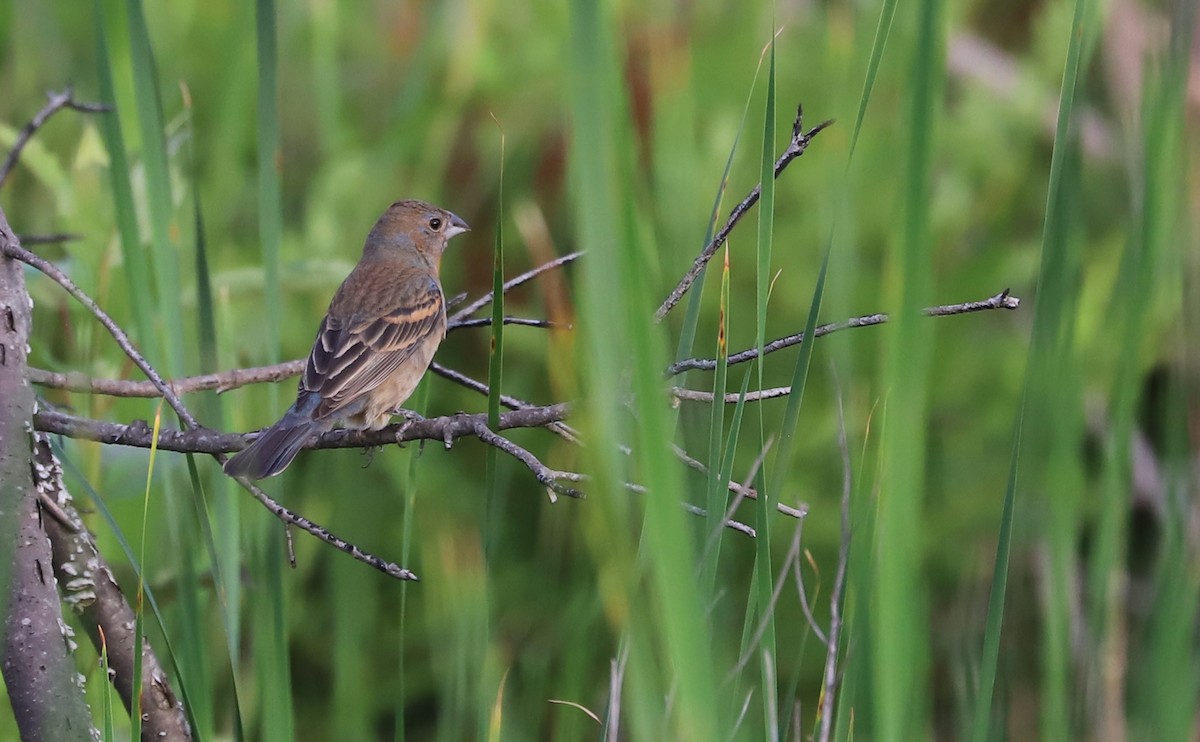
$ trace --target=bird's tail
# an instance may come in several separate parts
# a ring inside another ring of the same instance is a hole
[[[225,462],[223,469],[228,475],[256,480],[276,475],[281,472],[289,465],[311,436],[326,429],[328,425],[313,420],[308,416],[297,412],[293,406],[275,425],[265,431],[245,449]]]

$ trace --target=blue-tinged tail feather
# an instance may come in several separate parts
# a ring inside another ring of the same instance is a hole
[[[274,425],[265,431],[247,447],[224,463],[224,470],[229,476],[260,479],[276,475],[281,472],[289,465],[311,436],[328,426],[297,413],[292,409]]]

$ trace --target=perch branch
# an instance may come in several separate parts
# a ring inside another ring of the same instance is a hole
[[[1010,295],[1009,290],[1005,290],[985,300],[929,307],[922,311],[926,316],[939,317],[998,309],[1014,310],[1019,307],[1020,299]],[[877,313],[819,326],[813,334],[817,338],[845,329],[880,325],[889,321],[889,314]],[[716,359],[689,358],[676,362],[667,368],[666,376],[671,377],[690,370],[714,370],[717,364]],[[803,342],[805,335],[801,332],[771,341],[764,346],[763,353],[768,354]],[[732,365],[749,361],[758,357],[758,349],[752,348],[728,356],[728,364]]]
[[[91,312],[111,334],[125,353],[146,375],[179,417],[185,428],[191,431],[204,430],[174,391],[134,346],[127,334],[104,310],[55,265],[9,241],[2,246],[5,255],[33,266],[58,283]],[[358,560],[397,579],[415,580],[416,576],[411,571],[376,556],[337,536],[323,527],[289,510],[273,500],[262,489],[245,479],[237,479],[240,485],[286,525],[294,525]],[[213,452],[214,457],[223,464],[225,457],[222,452]]]
[[[687,272],[656,311],[655,319],[660,322],[679,302],[702,272],[715,253],[724,245],[733,229],[747,212],[757,203],[761,194],[761,184],[757,184],[751,191],[731,212],[724,225],[708,245],[704,247]],[[803,106],[798,106],[789,145],[774,165],[774,177],[778,178],[789,164],[804,153],[812,139],[824,129],[833,124],[832,120],[824,121],[806,132],[803,128]]]

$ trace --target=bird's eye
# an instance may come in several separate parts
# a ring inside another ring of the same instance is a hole
[[[442,219],[435,217],[430,219],[429,226],[432,230],[437,231],[441,229],[442,223]]]

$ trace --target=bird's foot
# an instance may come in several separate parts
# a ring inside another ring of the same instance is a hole
[[[402,408],[397,408],[391,412],[393,415],[403,417],[405,421],[396,429],[395,438],[396,445],[403,446],[404,442],[404,435],[414,423],[425,421],[425,417],[416,412]]]
[[[376,453],[382,449],[382,446],[370,446],[362,449],[363,463],[361,468],[365,469],[369,467],[373,461]]]
[[[408,423],[423,421],[427,419],[424,416],[412,410],[397,407],[390,412],[394,416],[404,417]]]

